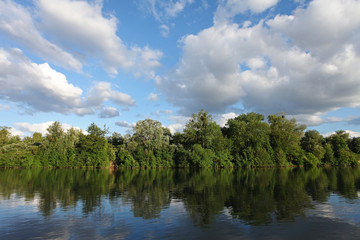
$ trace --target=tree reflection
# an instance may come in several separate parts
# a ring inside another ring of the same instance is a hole
[[[38,209],[45,216],[51,215],[56,207],[65,210],[79,207],[85,215],[100,208],[105,198],[114,204],[120,199],[122,204],[130,206],[134,216],[146,219],[152,219],[160,217],[163,210],[170,207],[173,199],[183,202],[185,209],[196,225],[205,226],[214,221],[219,214],[228,214],[235,219],[239,219],[247,224],[256,225],[268,224],[274,221],[291,221],[300,216],[305,216],[307,209],[312,207],[313,201],[320,202],[326,202],[331,194],[335,193],[347,199],[357,199],[360,186],[360,169],[348,168],[313,168],[309,169],[299,168],[271,168],[269,169],[200,169],[196,170],[186,169],[178,169],[126,170],[110,171],[106,169],[0,169],[0,192],[2,199],[10,199],[13,195],[24,197],[26,201],[38,200]]]

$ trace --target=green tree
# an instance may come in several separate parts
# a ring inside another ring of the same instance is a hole
[[[111,136],[107,138],[108,142],[112,144],[114,147],[118,147],[124,144],[125,139],[120,133],[116,132],[113,132]]]
[[[349,134],[342,130],[338,130],[340,131],[337,131],[326,139],[327,142],[330,143],[332,148],[335,160],[333,163],[335,165],[355,165],[357,164],[355,156],[350,150],[347,144],[347,142],[349,138]]]
[[[208,148],[211,146],[212,142],[216,135],[220,134],[219,128],[216,127],[216,123],[212,120],[212,116],[206,111],[202,110],[198,113],[193,115],[186,125],[184,129],[184,142],[186,148],[190,148],[196,144],[200,144],[202,148]]]
[[[12,136],[10,132],[8,127],[1,127],[0,134],[0,167],[25,167],[38,166],[41,164],[36,161],[35,156],[37,153],[37,149],[38,147],[34,145],[33,141],[29,142],[25,140],[22,142],[19,136]]]
[[[47,139],[51,142],[55,142],[59,141],[59,139],[63,136],[64,132],[64,131],[60,122],[55,121],[54,123],[50,125],[47,129],[47,133],[46,135]]]
[[[304,153],[300,145],[300,141],[304,134],[306,126],[297,124],[294,118],[289,120],[285,118],[285,116],[281,114],[267,116],[270,124],[271,133],[270,131],[270,142],[275,154],[275,161],[280,165],[286,165],[290,164],[301,165],[303,164],[304,157]]]
[[[113,161],[114,155],[109,149],[109,144],[105,136],[108,131],[105,127],[102,129],[98,127],[94,122],[87,129],[88,135],[80,135],[79,146],[79,151],[78,155],[82,165],[85,166],[104,167],[110,165],[110,161]]]
[[[269,135],[270,135],[270,128],[268,123],[264,122],[264,117],[263,115],[251,112],[247,114],[242,114],[238,116],[233,119],[228,120],[225,127],[223,131],[232,141],[232,152],[233,156],[236,156],[237,161],[237,165],[242,166],[249,166],[272,165],[272,152]]]
[[[207,167],[211,166],[220,167],[232,167],[231,142],[227,137],[222,134],[220,126],[213,121],[212,116],[205,111],[201,110],[199,113],[191,115],[192,117],[185,126],[183,134],[178,134],[174,136],[174,140],[181,144],[184,149],[178,152],[177,156],[181,161],[181,165],[186,164],[184,161],[185,157],[190,155],[192,160],[191,165],[202,167]],[[186,154],[186,150],[191,152]]]
[[[137,121],[137,123],[133,128],[133,136],[124,136],[123,144],[118,151],[118,159],[117,161],[120,166],[133,167],[170,167],[174,165],[173,157],[174,153],[174,146],[170,145],[171,132],[158,121],[148,119]]]
[[[323,146],[325,142],[324,138],[323,137],[318,131],[314,130],[309,130],[307,131],[306,131],[304,136],[301,140],[301,145],[302,149],[306,151],[308,153],[310,153],[320,161],[324,158],[325,153],[325,149]]]
[[[66,147],[64,140],[65,135],[64,131],[60,122],[56,121],[47,128],[46,139],[41,147],[40,156],[41,162],[43,166],[50,167],[62,167],[66,164],[67,160]]]
[[[334,152],[330,143],[325,143],[324,147],[325,151],[324,157],[322,161],[324,164],[329,165],[337,165],[334,155]]]
[[[63,164],[67,166],[68,167],[72,167],[81,166],[78,161],[77,156],[77,148],[79,145],[81,136],[83,135],[82,131],[79,129],[74,128],[70,128],[66,133],[64,136],[63,141],[66,151],[66,163]]]
[[[10,128],[8,127],[0,126],[0,146],[2,146],[6,144],[10,141],[11,135],[10,131],[9,130]]]
[[[147,149],[151,151],[155,151],[159,150],[164,147],[168,147],[170,138],[169,140],[168,132],[165,127],[163,127],[161,123],[158,121],[153,120],[149,119],[144,119],[146,120],[141,120],[137,122],[133,129],[134,135],[133,133],[133,138],[136,142],[144,147],[144,149]]]
[[[355,153],[360,154],[360,137],[353,137],[353,138],[348,140],[348,145],[351,151]]]

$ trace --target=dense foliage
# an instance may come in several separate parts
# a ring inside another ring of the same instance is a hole
[[[0,167],[105,167],[110,166],[152,168],[157,167],[246,167],[269,166],[282,166],[357,165],[360,152],[360,138],[350,138],[347,132],[340,130],[328,137],[323,137],[317,130],[309,130],[305,132],[305,126],[296,123],[295,119],[287,119],[281,114],[269,115],[266,122],[263,115],[256,113],[242,114],[228,121],[223,129],[213,120],[211,115],[203,110],[193,115],[186,125],[182,133],[171,134],[169,130],[158,121],[147,119],[139,121],[133,129],[133,134],[123,136],[116,132],[107,137],[107,129],[102,129],[93,123],[88,127],[86,135],[78,129],[72,128],[65,132],[59,122],[55,122],[48,128],[45,137],[35,131],[32,137],[21,138],[10,134],[9,128],[0,126]]]

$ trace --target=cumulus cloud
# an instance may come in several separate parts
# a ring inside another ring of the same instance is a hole
[[[334,123],[346,121],[349,121],[354,118],[348,117],[341,118],[339,117],[330,117],[325,115],[327,114],[319,112],[318,113],[308,114],[288,115],[287,117],[291,118],[295,118],[297,122],[301,124],[305,124],[307,126],[318,126],[322,124],[329,123]]]
[[[228,0],[220,3],[215,14],[214,19],[215,24],[218,24],[223,23],[229,21],[235,16],[239,14],[241,14],[247,11],[251,11],[253,13],[260,13],[276,5],[279,1],[280,0]]]
[[[10,128],[9,130],[11,135],[13,136],[17,136],[21,137],[25,136],[25,133],[14,128]]]
[[[20,131],[30,133],[38,132],[44,135],[48,132],[46,130],[52,123],[53,125],[54,121],[47,121],[49,122],[39,123],[34,123],[34,124],[26,122],[18,123],[16,123],[14,124],[15,128],[19,130]]]
[[[137,124],[133,123],[130,123],[126,121],[119,121],[114,123],[116,124],[116,125],[120,127],[129,128],[131,128],[135,126]]]
[[[116,117],[120,115],[117,109],[113,107],[104,107],[101,112],[100,114],[100,118],[109,118]]]
[[[191,119],[190,117],[180,116],[171,116],[167,119],[170,121],[171,121],[175,123],[179,123],[184,125]]]
[[[349,130],[345,130],[345,132],[349,133],[349,135],[351,138],[356,137],[360,137],[360,132],[357,132]]]
[[[55,111],[65,113],[69,112],[73,109],[81,106],[80,98],[82,91],[81,89],[69,83],[64,75],[51,68],[47,63],[37,64],[32,62],[24,56],[21,50],[17,49],[5,50],[0,48],[0,85],[2,86],[0,90],[0,96],[10,101],[17,102],[23,102],[36,109],[42,111]]]
[[[20,49],[12,49],[6,50],[0,48],[0,85],[2,86],[0,90],[0,98],[13,102],[21,103],[25,104],[24,108],[28,107],[36,111],[51,112],[57,112],[66,114],[73,113],[81,115],[93,114],[95,110],[101,110],[103,115],[106,113],[108,117],[117,115],[115,110],[110,108],[104,108],[105,101],[112,100],[116,105],[128,107],[135,105],[135,100],[126,94],[112,89],[110,83],[104,82],[97,82],[84,99],[83,94],[83,90],[75,86],[69,82],[65,75],[51,68],[48,63],[38,64],[30,61],[23,53]]]
[[[231,119],[232,119],[238,116],[239,115],[233,112],[229,112],[229,113],[219,115],[215,117],[215,121],[222,127],[224,127],[228,120]]]
[[[78,71],[81,71],[82,65],[74,56],[61,48],[57,45],[46,40],[36,26],[36,24],[33,20],[33,17],[27,9],[21,5],[8,0],[0,1],[0,32],[3,33],[5,37],[9,37],[10,39],[19,43],[44,59],[60,66]]]
[[[151,93],[150,93],[147,98],[149,101],[155,101],[159,100],[159,94]]]
[[[172,122],[173,122],[173,124],[169,124],[167,127],[173,135],[176,132],[182,132],[186,124],[190,119],[190,117],[178,116],[171,116],[167,119]]]
[[[360,137],[360,132],[350,131],[352,130],[345,130],[346,133],[348,133],[350,138],[356,137]],[[328,137],[336,133],[334,132],[330,132],[326,133],[322,133],[322,134],[324,137]]]
[[[136,103],[134,99],[129,95],[112,89],[111,84],[112,83],[106,82],[97,82],[94,87],[91,88],[89,92],[88,97],[85,103],[86,105],[91,106],[95,105],[96,106],[101,105],[106,101],[110,100],[117,104],[117,105],[124,106],[135,106]]]
[[[68,0],[36,0],[33,9],[29,7],[26,8],[22,5],[21,5],[8,0],[0,2],[0,30],[5,36],[19,43],[24,47],[36,54],[45,60],[62,67],[80,72],[83,67],[79,59],[92,61],[97,58],[109,75],[115,76],[120,68],[132,73],[136,76],[144,76],[148,78],[153,78],[155,74],[154,70],[161,65],[159,61],[162,56],[162,51],[152,49],[147,46],[141,47],[133,45],[127,46],[117,34],[117,26],[118,20],[113,15],[109,14],[105,17],[102,11],[102,1],[89,2],[81,0],[76,1]],[[54,42],[48,40],[43,36],[46,36]]]
[[[325,60],[332,57],[334,53],[333,49],[347,43],[352,44],[355,38],[359,33],[360,18],[359,13],[360,9],[360,5],[359,1],[353,0],[347,0],[343,1],[339,0],[328,1],[324,0],[315,0],[310,3],[306,9],[302,8],[298,8],[293,15],[278,15],[267,23],[273,30],[281,32],[287,35],[293,42],[295,44],[304,50],[308,50],[317,57]]]
[[[47,131],[47,128],[55,122],[53,121],[47,121],[49,122],[37,123],[32,123],[26,122],[18,123],[14,123],[14,133],[18,133],[16,135],[24,136],[25,135],[33,134],[34,132],[38,132],[42,134],[42,135],[46,135]],[[80,130],[84,133],[86,133],[87,132],[81,129],[82,128],[72,126],[66,123],[62,123],[62,128],[66,131],[72,128],[74,128]]]
[[[135,128],[136,124],[137,123],[132,122],[134,123],[130,123],[126,121],[117,121],[119,122],[115,122],[115,126],[116,125],[122,128],[125,128],[125,131],[130,134],[131,132],[132,134],[133,128],[134,126]]]
[[[184,113],[192,113],[204,109],[214,112],[222,113],[236,104],[241,104],[246,110],[259,112],[266,115],[278,112],[284,112],[291,115],[324,113],[344,107],[360,107],[359,86],[360,77],[360,27],[360,2],[353,0],[335,0],[330,2],[322,0],[313,0],[307,8],[298,8],[291,16],[279,15],[269,20],[264,20],[255,25],[245,24],[241,26],[237,24],[229,22],[222,24],[217,24],[194,35],[188,35],[182,38],[182,57],[172,72],[157,81],[159,89],[165,93],[169,101],[180,107]],[[313,37],[313,34],[324,34],[320,37]],[[336,20],[326,21],[334,16]]]
[[[157,116],[164,114],[167,115],[171,114],[174,112],[171,110],[167,109],[165,110],[157,110],[156,113]]]
[[[184,125],[179,123],[175,123],[177,124],[171,124],[166,127],[170,130],[171,134],[173,134],[177,132],[182,132],[184,128]]]
[[[154,73],[153,70],[160,65],[159,60],[162,56],[162,52],[145,47],[141,48],[137,46],[126,46],[120,37],[117,36],[117,18],[111,14],[106,18],[102,12],[102,1],[96,1],[92,3],[85,1],[57,0],[38,0],[36,3],[38,14],[41,20],[42,27],[62,44],[66,44],[71,43],[87,57],[92,58],[101,58],[101,62],[103,66],[109,74],[114,76],[118,73],[118,69],[121,68],[132,72],[136,75],[142,76],[153,77]]]

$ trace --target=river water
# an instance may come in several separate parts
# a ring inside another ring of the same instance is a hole
[[[85,169],[0,169],[0,239],[360,239],[360,168],[272,168],[268,169],[209,169],[199,170],[181,169],[135,170]]]

